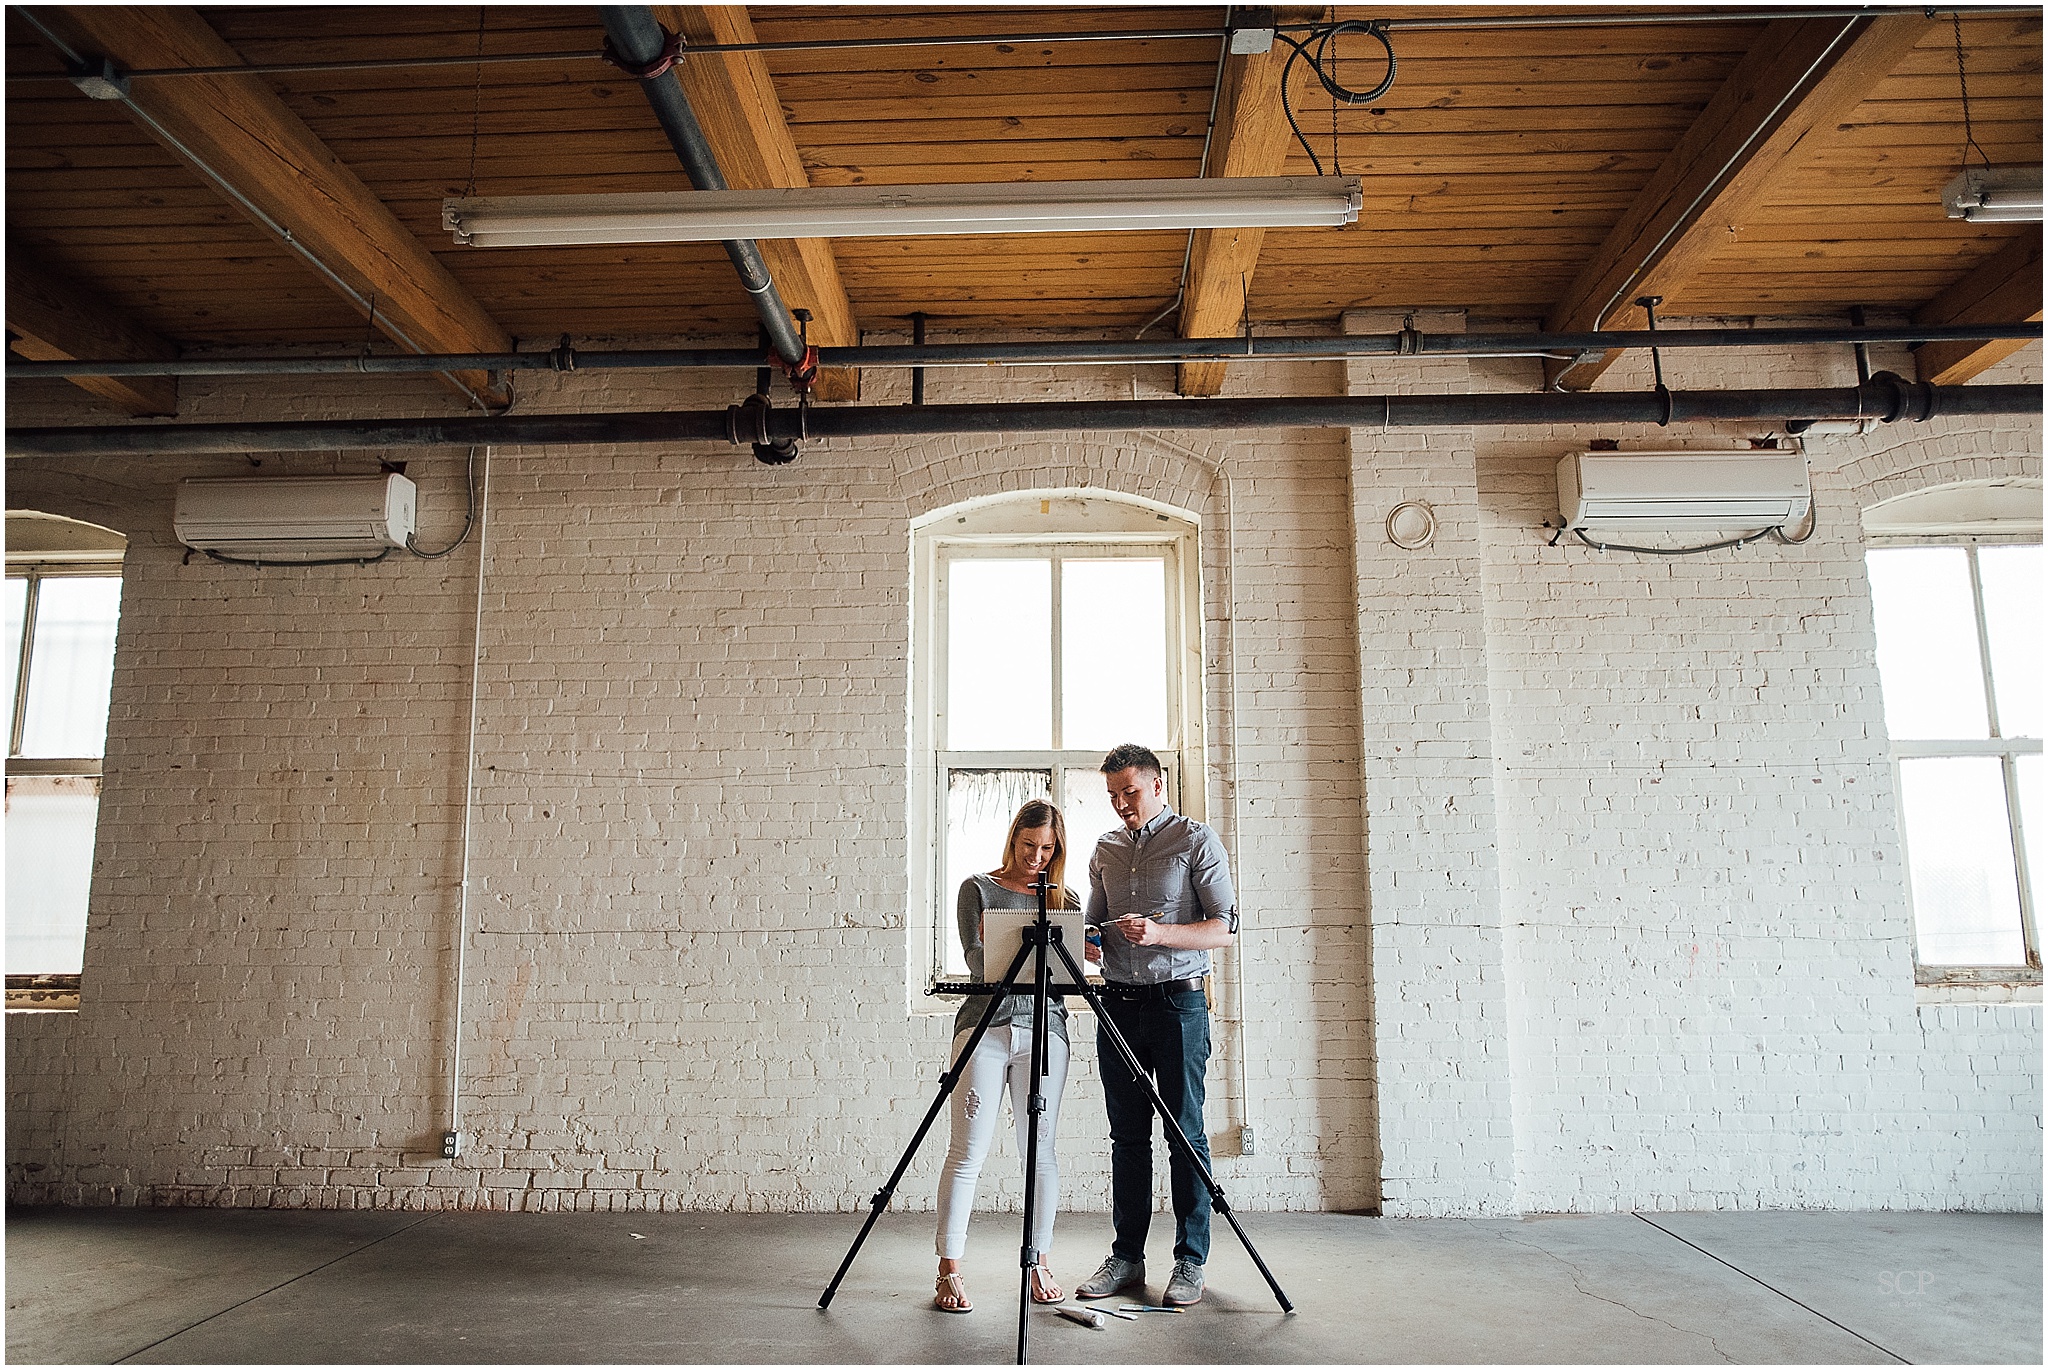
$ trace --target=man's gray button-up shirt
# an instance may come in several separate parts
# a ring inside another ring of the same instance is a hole
[[[1125,915],[1162,913],[1164,922],[1183,924],[1218,918],[1227,919],[1233,932],[1237,929],[1235,897],[1224,846],[1209,826],[1167,808],[1136,832],[1119,828],[1099,838],[1089,864],[1089,896],[1086,908],[1087,923],[1100,924]],[[1112,930],[1103,936],[1103,974],[1107,980],[1128,984],[1150,984],[1205,975],[1211,970],[1208,951],[1131,945]]]

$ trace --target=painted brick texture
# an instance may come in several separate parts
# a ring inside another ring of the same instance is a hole
[[[1261,606],[1234,623],[1245,775],[1233,807],[1211,776],[1208,807],[1242,848],[1249,1043],[1226,996],[1213,1081],[1219,1174],[1239,1202],[1268,1207],[1372,1206],[1378,1174],[1365,968],[1352,946],[1364,918],[1355,751],[1355,661],[1338,443],[1145,439],[816,446],[798,468],[776,472],[723,450],[495,453],[485,535],[446,561],[318,570],[184,565],[167,529],[171,482],[240,462],[96,465],[90,492],[55,470],[17,483],[16,502],[64,507],[132,534],[85,1008],[75,1018],[14,1033],[16,1193],[78,1202],[842,1210],[862,1207],[930,1100],[950,1032],[908,964],[905,825],[910,520],[947,504],[1025,488],[1129,493],[1175,505],[1216,527],[1203,546],[1212,734],[1231,720],[1223,609],[1233,591]],[[1107,1209],[1106,1135],[1089,1060],[1078,1073],[1064,1137],[1070,1207]],[[468,938],[461,938],[461,797],[479,552],[484,559]],[[415,460],[434,544],[460,529],[461,459],[442,452]],[[462,956],[461,1127],[474,1138],[460,1163],[443,1163],[458,950]],[[574,409],[596,402],[588,379],[531,388],[526,405]],[[943,1143],[929,1143],[898,1202],[928,1208]],[[1232,1156],[1248,1088],[1265,1138],[1257,1158]],[[640,382],[628,405],[707,403],[712,395]],[[998,1162],[982,1187],[993,1207],[1017,1207],[1022,1184]],[[224,394],[197,397],[193,416],[263,412]],[[1054,378],[1012,372],[1004,387],[1029,396]],[[1230,548],[1228,501],[1256,544]],[[308,387],[313,414],[349,397]],[[1305,1077],[1296,1060],[1320,1056],[1330,1075]]]
[[[1853,506],[1923,482],[2041,471],[2039,422],[1937,423],[1814,450],[1825,520],[1814,541],[1650,567],[1542,544],[1555,459],[1583,436],[1556,431],[1099,435],[818,444],[780,471],[720,448],[498,451],[486,535],[446,560],[318,570],[184,565],[168,525],[175,480],[248,469],[240,457],[10,468],[10,504],[100,521],[131,535],[82,1011],[8,1018],[8,1185],[15,1200],[416,1208],[860,1210],[929,1103],[949,1031],[913,968],[908,839],[911,521],[955,503],[1033,489],[1141,496],[1201,522],[1209,815],[1233,851],[1246,931],[1220,975],[1210,1118],[1219,1177],[1239,1206],[1428,1213],[1754,1206],[2038,1208],[2039,1005],[1915,1004],[1905,896]],[[431,387],[313,380],[266,392],[187,383],[192,420],[433,411]],[[1229,385],[1298,393],[1524,386],[1526,363],[1435,362],[1233,370]],[[1161,377],[1061,368],[933,375],[930,398],[1110,398],[1157,393]],[[578,375],[525,382],[527,410],[725,404],[711,381]],[[1085,1026],[1061,1136],[1067,1208],[1106,1210],[1106,1136]],[[430,545],[461,529],[462,454],[414,453]],[[1699,383],[1771,383],[1814,362],[1787,356],[1686,364]],[[58,387],[9,387],[15,422],[101,420]],[[1386,511],[1416,497],[1437,507],[1437,542],[1413,554],[1387,544]],[[473,652],[478,658],[467,937],[462,934],[462,817]],[[442,1162],[461,957],[461,1161]],[[899,1191],[898,1207],[929,1208],[943,1142],[933,1139]],[[982,1183],[987,1205],[1014,1211],[1022,1188],[1006,1142]],[[268,457],[264,470],[362,469],[362,457]],[[900,401],[903,377],[871,374],[867,402]],[[1069,1248],[1106,1223],[1077,1216],[1061,1228]],[[1241,1122],[1259,1128],[1258,1155],[1235,1155]],[[2000,370],[2039,379],[2036,348]]]
[[[1528,1211],[1849,1207],[2038,1209],[2040,1202],[2040,1004],[1915,1005],[1912,934],[1857,511],[1904,486],[2041,473],[2038,419],[1942,423],[1812,444],[1819,527],[1804,546],[1757,545],[1677,560],[1546,545],[1541,520],[1556,517],[1554,464],[1569,447],[1552,433],[1500,431],[1481,435],[1480,496],[1490,526],[1487,611],[1501,795],[1503,914],[1509,937],[1517,1207]],[[1851,385],[1854,359],[1763,351],[1716,359],[1704,383],[1699,353],[1665,359],[1673,384]],[[1746,446],[1745,429],[1591,432],[1634,446]],[[2028,349],[1987,380],[2038,376],[2038,349]],[[1612,384],[1649,385],[1647,360],[1627,359]],[[1911,373],[1903,349],[1872,364]]]

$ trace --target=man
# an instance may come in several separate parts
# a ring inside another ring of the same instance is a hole
[[[1229,945],[1236,930],[1235,899],[1224,848],[1212,829],[1169,808],[1159,758],[1144,746],[1125,744],[1110,752],[1102,764],[1111,803],[1125,828],[1101,836],[1090,862],[1086,922],[1102,930],[1103,1007],[1134,1053],[1206,1169],[1209,1165],[1203,1110],[1211,1031],[1203,980],[1210,968],[1210,950]],[[1075,1293],[1082,1298],[1104,1298],[1145,1281],[1145,1243],[1152,1210],[1152,1112],[1148,1093],[1098,1025],[1098,1055],[1111,1137],[1114,1242],[1108,1259]],[[1173,1270],[1163,1302],[1175,1306],[1197,1303],[1202,1297],[1210,1231],[1211,1196],[1179,1149],[1168,1142],[1171,1190],[1176,1221]]]

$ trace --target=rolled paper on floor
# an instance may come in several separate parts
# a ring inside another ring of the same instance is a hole
[[[1100,1313],[1090,1310],[1056,1305],[1053,1311],[1070,1320],[1098,1330],[1102,1329],[1107,1325]]]

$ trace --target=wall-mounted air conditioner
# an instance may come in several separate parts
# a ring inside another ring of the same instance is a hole
[[[1729,451],[1588,451],[1566,456],[1558,465],[1559,508],[1568,530],[1592,524],[1633,526],[1679,525],[1766,528],[1804,521],[1811,506],[1811,489],[1804,452],[1794,448]]]
[[[404,547],[415,530],[417,486],[400,474],[353,477],[194,478],[183,481],[178,488],[174,512],[174,536],[187,547],[233,557],[276,561],[379,556],[389,549]]]

